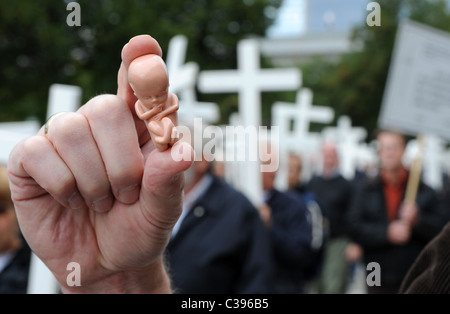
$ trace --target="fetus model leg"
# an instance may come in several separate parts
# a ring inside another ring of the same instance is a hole
[[[176,112],[179,106],[177,97],[173,94],[168,92],[169,83],[168,79],[167,70],[163,60],[158,55],[145,55],[132,61],[129,68],[128,77],[131,86],[135,94],[138,99],[135,105],[136,113],[140,119],[145,121],[155,147],[158,151],[163,151],[169,148],[177,139],[177,133],[176,129],[177,119]]]

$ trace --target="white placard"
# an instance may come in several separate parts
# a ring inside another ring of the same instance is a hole
[[[392,129],[412,135],[427,133],[450,139],[450,34],[412,21],[406,21],[399,27],[381,112],[379,118],[379,127]]]

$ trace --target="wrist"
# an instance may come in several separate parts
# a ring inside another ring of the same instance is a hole
[[[170,280],[164,265],[163,259],[162,257],[145,268],[139,269],[121,271],[107,275],[92,283],[83,284],[81,281],[81,286],[69,287],[64,283],[61,287],[62,292],[66,294],[167,294],[171,293]]]

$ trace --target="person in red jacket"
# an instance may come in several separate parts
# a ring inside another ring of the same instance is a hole
[[[411,203],[404,200],[405,191],[409,175],[408,170],[402,165],[402,158],[405,151],[405,138],[400,134],[388,131],[380,131],[377,137],[379,147],[380,173],[378,177],[369,180],[360,188],[356,194],[348,216],[349,231],[353,239],[363,247],[365,265],[374,262],[380,264],[380,285],[368,286],[369,293],[397,293],[408,270],[421,251],[426,245],[442,228],[445,223],[445,216],[439,208],[436,193],[421,181],[418,191],[416,201]]]

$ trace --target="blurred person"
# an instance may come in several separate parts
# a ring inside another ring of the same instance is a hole
[[[173,231],[172,237],[166,250],[169,269],[175,293],[211,293],[215,294],[266,293],[272,292],[272,271],[271,248],[268,236],[257,210],[244,195],[233,188],[223,180],[216,176],[212,172],[213,165],[208,160],[207,152],[203,151],[195,151],[196,156],[202,156],[201,160],[196,160],[190,168],[185,172],[186,180],[184,195],[183,212]],[[190,141],[201,141],[204,145],[207,139],[197,138],[191,138]],[[195,134],[192,128],[190,134]],[[204,148],[200,144],[197,148]]]
[[[30,249],[21,236],[11,196],[6,168],[0,164],[0,294],[25,294],[27,290],[29,269],[31,254]]]
[[[225,161],[221,161],[215,160],[212,164],[212,173],[219,178],[224,179],[225,177],[225,173],[226,169],[225,165]]]
[[[323,169],[321,175],[314,176],[307,185],[307,189],[313,193],[322,207],[325,216],[328,222],[328,228],[329,232],[324,250],[324,258],[319,283],[319,293],[332,294],[340,294],[345,293],[347,283],[349,266],[345,256],[345,250],[350,241],[348,235],[345,218],[352,196],[352,184],[342,176],[338,170],[338,163],[339,163],[336,145],[331,142],[325,142],[322,146]]]
[[[315,195],[306,189],[306,185],[300,181],[303,166],[301,157],[291,152],[288,156],[288,187],[287,194],[293,197],[306,206],[307,212],[308,223],[310,227],[312,237],[311,242],[311,246],[313,254],[310,265],[305,271],[305,281],[307,282],[308,292],[317,292],[318,281],[317,280],[321,270],[323,257],[323,250],[328,232],[325,223],[322,210],[316,199]]]
[[[289,153],[288,156],[288,189],[295,189],[301,185],[300,178],[301,178],[302,168],[303,166],[301,157],[297,155],[294,153]]]
[[[368,293],[397,293],[404,277],[416,258],[425,246],[442,228],[445,223],[445,216],[439,209],[436,194],[433,190],[422,182],[420,182],[415,203],[410,203],[404,200],[409,173],[402,163],[402,158],[405,151],[406,143],[403,135],[389,131],[382,131],[376,136],[379,147],[378,153],[380,165],[380,173],[377,177],[367,181],[356,193],[348,218],[350,231],[352,238],[363,247],[364,264],[375,262],[380,265],[381,273],[381,286],[368,287]]]
[[[262,180],[265,203],[258,208],[267,228],[270,232],[273,249],[273,253],[275,264],[275,293],[305,293],[308,271],[311,267],[311,263],[314,263],[314,252],[311,246],[312,240],[312,233],[307,216],[307,210],[304,202],[277,190],[274,186],[277,171],[267,172],[262,172]],[[266,150],[262,153],[266,154],[263,159],[268,163],[273,162],[272,158],[277,158],[277,152],[268,145]]]

